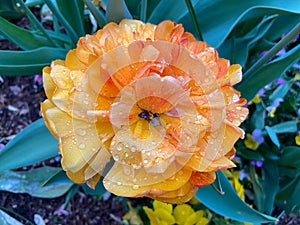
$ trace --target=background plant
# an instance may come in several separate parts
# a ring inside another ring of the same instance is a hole
[[[252,210],[238,197],[227,178],[221,172],[214,185],[202,188],[197,195],[203,204],[220,214],[236,220],[256,223],[269,222],[274,219],[260,213],[272,214],[275,204],[288,212],[299,213],[299,200],[296,196],[300,189],[299,176],[299,149],[295,141],[299,125],[299,79],[296,74],[299,69],[291,67],[300,57],[299,37],[295,42],[296,35],[300,33],[300,5],[294,0],[286,2],[271,0],[243,2],[232,0],[229,4],[226,0],[204,1],[177,0],[171,7],[169,0],[130,0],[126,1],[120,0],[100,1],[80,0],[63,1],[57,0],[12,0],[0,2],[0,38],[9,40],[20,47],[23,51],[0,51],[0,74],[6,76],[32,75],[41,73],[41,69],[55,59],[64,59],[67,52],[76,46],[78,38],[92,32],[111,21],[119,22],[123,18],[136,18],[147,22],[156,23],[168,19],[181,23],[187,30],[217,49],[221,57],[229,58],[232,63],[238,63],[243,66],[244,74],[243,80],[237,87],[248,100],[253,99],[259,90],[264,90],[264,96],[260,95],[258,100],[249,106],[250,115],[244,127],[248,135],[246,140],[252,139],[259,144],[256,149],[251,148],[242,140],[237,145],[237,154],[240,158],[239,168],[246,176],[243,182],[248,200],[252,203],[258,211]],[[0,151],[0,189],[21,193],[28,193],[34,196],[53,198],[68,192],[70,197],[80,186],[72,183],[60,168],[39,168],[33,173],[11,171],[14,169],[41,161],[58,155],[57,142],[45,127],[42,118],[32,124],[21,132]],[[53,20],[53,30],[45,29],[40,21],[30,11],[29,7],[41,7],[42,18]],[[9,19],[25,15],[30,19],[31,25],[30,29],[25,29],[15,26]],[[105,192],[100,183],[94,192],[85,185],[79,185],[89,194],[100,194]],[[34,185],[35,192],[20,185],[13,189],[6,185],[13,180],[20,184]],[[264,141],[260,143],[253,137],[254,130],[260,130]],[[283,84],[272,83],[266,88],[269,83],[281,77],[288,70]],[[276,54],[284,48],[286,52],[280,55]],[[262,167],[257,167],[257,162],[263,162]],[[236,212],[242,209],[242,216]],[[273,109],[274,118],[270,117]],[[266,55],[260,55],[267,50]],[[217,191],[226,193],[221,195]]]

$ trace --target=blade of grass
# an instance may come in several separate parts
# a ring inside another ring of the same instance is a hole
[[[74,30],[67,21],[58,9],[53,3],[51,0],[44,0],[47,5],[52,12],[57,18],[59,21],[64,27],[70,36],[71,40],[72,39],[74,45],[74,47],[77,42],[79,38],[79,37]]]
[[[191,2],[191,0],[185,0],[186,4],[188,9],[194,25],[196,30],[196,32],[198,36],[200,41],[203,41],[203,38],[200,28],[196,15],[195,10],[194,12],[194,8]]]
[[[141,3],[140,17],[140,21],[141,20],[144,22],[146,22],[147,12],[147,2],[148,4],[147,0],[142,0]]]
[[[90,10],[91,13],[94,17],[97,22],[97,24],[100,26],[98,27],[102,27],[106,24],[106,20],[105,17],[101,12],[91,1],[92,0],[84,0],[84,2],[89,10]]]
[[[246,82],[249,77],[260,69],[264,64],[268,62],[269,59],[276,55],[279,51],[296,37],[300,32],[300,23],[299,23],[285,36],[275,45],[261,58],[246,71],[243,77],[243,82]],[[237,88],[239,85],[238,83]]]
[[[25,12],[29,19],[32,24],[43,34],[52,45],[58,47],[58,44],[53,41],[48,34],[45,29],[41,24],[30,10],[26,4],[21,0],[17,0],[17,1]]]
[[[25,221],[31,225],[36,225],[28,219],[23,216],[20,214],[8,208],[1,206],[0,205],[0,209],[2,209],[2,210],[15,215],[17,217]]]

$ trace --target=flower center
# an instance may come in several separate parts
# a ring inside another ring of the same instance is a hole
[[[139,117],[148,121],[152,126],[156,126],[160,125],[159,118],[158,120],[159,115],[158,113],[154,113],[150,111],[145,110],[138,114]]]
[[[154,113],[150,111],[145,110],[139,114],[138,115],[139,117],[144,119],[148,121],[150,121],[155,118],[160,116],[159,115],[158,113]]]

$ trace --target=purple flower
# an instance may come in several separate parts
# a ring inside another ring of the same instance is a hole
[[[65,206],[63,203],[54,213],[54,215],[59,215],[57,216],[64,215],[66,216],[69,215],[69,213],[66,209],[65,211]]]
[[[264,138],[261,130],[259,129],[255,129],[252,133],[253,138],[256,142],[260,144],[264,142]]]
[[[259,168],[263,166],[263,161],[252,161],[250,162],[251,164],[252,165]]]
[[[258,91],[258,95],[262,97],[265,96],[265,90],[266,89],[262,88]]]
[[[273,109],[279,107],[280,103],[284,101],[283,100],[282,98],[276,98],[272,104],[265,109],[269,112],[272,112]]]
[[[276,55],[277,56],[283,56],[286,52],[286,50],[285,49],[281,49]]]
[[[276,80],[275,83],[277,85],[281,85],[285,83],[285,80],[282,78],[280,78]]]
[[[300,117],[300,108],[298,108],[297,113]]]

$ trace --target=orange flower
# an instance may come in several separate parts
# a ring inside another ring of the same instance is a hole
[[[205,43],[198,41],[179,24],[169,21],[164,21],[158,25],[146,24],[136,20],[123,20],[120,24],[110,23],[93,35],[88,35],[80,39],[76,48],[67,54],[65,61],[57,60],[43,70],[44,87],[48,99],[42,103],[42,113],[47,126],[54,136],[58,138],[62,166],[71,180],[78,183],[86,183],[93,189],[103,174],[103,184],[107,190],[119,196],[136,197],[145,196],[171,203],[182,203],[191,199],[199,187],[210,184],[215,180],[215,172],[220,169],[226,169],[234,166],[230,159],[234,154],[234,143],[245,133],[238,127],[248,114],[247,109],[242,107],[246,102],[232,86],[241,80],[241,67],[237,65],[230,65],[228,60],[219,58],[216,50]]]

